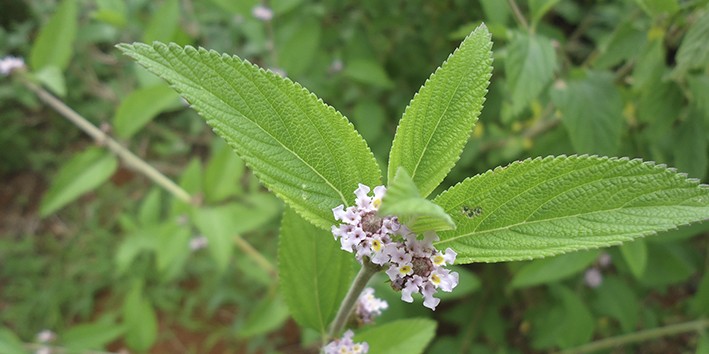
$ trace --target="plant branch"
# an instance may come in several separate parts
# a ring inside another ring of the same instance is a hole
[[[245,240],[239,235],[234,236],[234,241],[237,246],[238,247],[257,264],[263,269],[267,271],[274,279],[277,275],[277,271],[273,264],[259,252],[249,243]]]
[[[529,25],[521,11],[518,6],[515,0],[508,0],[508,3],[513,12],[514,15],[517,21],[523,28],[526,32],[530,32],[530,30]]]
[[[141,173],[179,199],[190,204],[197,204],[196,200],[187,192],[156,169],[137,156],[69,107],[40,86],[22,77],[21,80],[24,85],[38,96],[40,100],[47,104],[64,117],[73,123],[94,139],[97,143],[104,146],[120,158],[129,167],[136,171]]]
[[[366,258],[363,261],[362,267],[356,277],[342,302],[335,318],[331,325],[328,337],[333,338],[339,334],[344,327],[361,293],[366,286],[371,277],[379,271],[381,267],[372,263]]]
[[[599,340],[574,348],[562,351],[558,354],[575,354],[588,353],[596,351],[615,348],[627,344],[635,343],[658,338],[682,333],[695,331],[700,332],[709,326],[709,320],[704,319],[694,321],[681,323],[646,330],[619,336]]]

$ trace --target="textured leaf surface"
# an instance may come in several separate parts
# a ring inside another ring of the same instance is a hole
[[[290,209],[287,209],[283,216],[280,235],[279,256],[279,275],[283,297],[288,305],[292,316],[301,326],[313,328],[324,336],[330,323],[333,319],[339,306],[347,291],[353,276],[352,264],[353,254],[340,250],[339,243],[334,240],[330,232],[316,228],[300,217]]]
[[[620,146],[623,118],[622,114],[623,102],[620,93],[614,83],[613,75],[609,73],[590,73],[586,79],[569,81],[564,85],[557,85],[551,95],[552,100],[562,113],[562,121],[568,132],[572,143],[576,152],[583,153],[605,155],[614,155]]]
[[[364,331],[356,335],[354,339],[355,342],[367,342],[369,345],[369,352],[380,354],[402,354],[400,353],[414,354],[423,353],[425,349],[434,336],[436,327],[436,322],[428,319],[407,319],[387,323]]]
[[[343,116],[302,87],[271,72],[265,71],[236,57],[221,55],[213,51],[155,43],[151,46],[145,44],[119,45],[120,49],[151,71],[165,79],[199,112],[220,136],[226,140],[259,177],[264,184],[308,220],[322,228],[329,228],[333,221],[332,208],[340,204],[348,204],[354,200],[353,192],[359,184],[378,185],[381,178],[379,169],[368,146]]]
[[[63,166],[54,179],[53,183],[42,199],[40,207],[40,215],[44,217],[54,212],[100,185],[113,175],[118,165],[118,161],[114,156],[100,148],[91,148],[75,156]]]
[[[505,67],[511,110],[511,114],[515,115],[521,112],[529,103],[532,99],[536,98],[552,79],[557,63],[555,52],[551,42],[548,38],[534,34],[520,34],[510,44],[508,48],[508,54],[505,60]]]
[[[410,173],[423,198],[429,195],[445,177],[458,159],[482,108],[492,70],[491,39],[486,27],[480,26],[463,41],[460,46],[425,83],[406,108],[395,136],[389,158],[388,177],[392,179],[400,165]]]
[[[456,263],[495,262],[539,258],[582,249],[596,248],[616,244],[709,218],[709,188],[664,167],[643,161],[589,156],[564,156],[525,160],[467,179],[433,200],[455,219],[457,230],[441,232],[438,248],[452,247],[459,254]]]
[[[64,0],[56,9],[54,13],[40,31],[32,47],[30,54],[30,64],[32,69],[36,71],[49,66],[53,66],[58,68],[62,71],[67,68],[73,53],[73,44],[76,36],[78,23],[77,19],[78,13],[78,8],[76,0]]]
[[[449,230],[456,227],[452,219],[441,207],[426,199],[421,197],[414,182],[402,166],[400,167],[389,186],[386,194],[379,209],[379,213],[383,215],[395,215],[414,232]]]

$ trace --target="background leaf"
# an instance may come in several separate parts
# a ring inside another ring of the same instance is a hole
[[[125,338],[126,344],[131,348],[138,351],[145,351],[151,347],[157,338],[158,325],[156,315],[152,305],[143,295],[143,287],[141,283],[136,282],[127,295],[123,304],[123,321],[126,329]]]
[[[113,119],[113,126],[117,135],[124,139],[128,139],[141,129],[160,113],[169,109],[173,109],[181,106],[180,97],[168,86],[162,83],[152,86],[138,89],[132,92],[122,100]]]
[[[535,260],[525,264],[519,269],[511,281],[509,285],[512,289],[528,287],[558,281],[567,278],[584,270],[595,261],[599,252],[593,249],[592,251],[578,252],[562,255],[555,257]]]
[[[338,242],[334,240],[331,232],[319,229],[310,224],[297,215],[293,210],[287,209],[284,213],[281,226],[279,252],[279,275],[283,297],[288,305],[293,318],[302,326],[314,329],[324,336],[338,309],[340,303],[348,290],[353,274],[352,266],[353,254],[341,250]]]
[[[611,73],[596,72],[588,74],[587,78],[556,84],[551,96],[552,100],[561,112],[562,121],[568,132],[572,143],[576,152],[610,156],[615,155],[620,146],[621,131],[623,120],[622,114],[623,106],[622,99],[618,90],[614,83],[614,79]]]
[[[508,97],[511,115],[517,115],[548,85],[552,78],[557,66],[556,54],[551,42],[548,38],[535,34],[519,33],[507,47],[507,55],[504,62],[505,68]]]
[[[433,338],[435,334],[436,326],[436,322],[428,319],[408,319],[395,321],[364,330],[356,335],[354,339],[355,342],[367,342],[369,345],[369,352],[381,354],[398,354],[402,353],[413,354],[423,353],[425,349]]]
[[[683,39],[676,56],[677,65],[673,74],[676,76],[680,76],[693,69],[698,68],[705,67],[707,62],[709,62],[709,47],[705,46],[706,39],[709,35],[709,10],[705,7],[704,13],[694,19],[694,23]]]
[[[156,43],[152,46],[140,44],[118,46],[126,53],[150,70],[167,80],[200,112],[219,135],[224,138],[253,170],[265,185],[311,222],[327,230],[333,222],[332,208],[340,204],[347,204],[354,200],[353,192],[359,183],[375,186],[380,182],[380,172],[371,152],[364,141],[342,115],[300,86],[273,73],[264,71],[236,57],[221,56],[215,52]]]
[[[396,215],[402,223],[406,225],[414,232],[449,230],[455,228],[455,224],[450,216],[441,207],[426,199],[421,197],[414,182],[402,166],[400,167],[388,187],[387,192],[378,211],[381,215]]]
[[[55,177],[53,183],[42,199],[40,207],[40,215],[44,217],[58,210],[78,198],[85,193],[90,191],[102,184],[111,177],[117,168],[118,164],[117,160],[112,154],[98,147],[94,147],[86,150],[76,155],[62,167]]]
[[[466,38],[456,50],[430,77],[411,101],[404,113],[396,132],[389,158],[388,177],[393,178],[399,167],[404,167],[414,181],[422,197],[428,196],[439,184],[457,161],[482,108],[492,70],[491,41],[487,28],[481,25]]]
[[[73,45],[77,34],[78,16],[78,8],[76,0],[63,0],[48,21],[41,29],[31,49],[30,56],[30,65],[33,70],[37,71],[49,66],[53,66],[59,68],[62,72],[67,68],[73,54]]]
[[[636,278],[640,278],[643,274],[645,270],[647,262],[647,247],[644,240],[637,240],[631,243],[623,244],[620,248],[621,252],[632,273]]]
[[[168,42],[173,41],[174,37],[179,25],[180,15],[180,5],[178,0],[165,0],[154,13],[146,27],[142,40],[149,43],[155,41],[159,41]]]
[[[451,247],[458,252],[457,263],[492,262],[538,258],[578,250],[613,245],[709,218],[709,189],[697,182],[664,167],[637,160],[580,156],[527,159],[465,180],[434,199],[455,221],[457,230],[440,232],[439,248]],[[469,215],[462,213],[463,207],[480,209],[479,215]]]

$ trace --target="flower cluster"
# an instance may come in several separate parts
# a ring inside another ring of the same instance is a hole
[[[9,75],[12,71],[24,68],[25,66],[24,60],[21,58],[10,56],[0,59],[0,75],[5,76]]]
[[[382,314],[382,310],[389,308],[388,307],[388,303],[381,299],[374,297],[374,288],[365,288],[358,299],[355,310],[355,314],[359,322],[366,324],[373,322],[374,318]]]
[[[346,331],[341,339],[336,339],[328,344],[323,349],[324,354],[364,354],[368,352],[369,348],[367,342],[359,343],[354,343],[353,339],[354,333],[350,330]]]
[[[457,254],[449,248],[443,253],[433,248],[433,242],[438,240],[438,236],[433,232],[426,232],[422,241],[405,226],[400,224],[396,216],[380,216],[377,211],[386,192],[385,186],[374,187],[374,195],[370,196],[370,187],[360,184],[354,193],[356,197],[355,205],[347,208],[341,205],[333,209],[334,218],[342,223],[331,228],[335,238],[340,240],[342,249],[356,254],[356,258],[361,262],[365,256],[373,263],[382,266],[388,266],[387,272],[393,289],[401,292],[402,301],[413,302],[412,293],[421,293],[424,298],[424,305],[434,311],[440,300],[433,295],[440,289],[449,293],[458,283],[458,274],[443,267],[454,263]]]

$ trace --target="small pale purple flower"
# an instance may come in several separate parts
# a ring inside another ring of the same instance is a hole
[[[602,284],[603,278],[603,277],[600,271],[596,268],[590,268],[585,272],[584,276],[584,280],[587,286],[591,288],[596,288]]]
[[[43,330],[36,334],[36,340],[41,343],[45,343],[53,341],[56,337],[56,334],[50,330],[46,329]]]
[[[602,268],[606,268],[610,266],[612,262],[612,258],[609,253],[604,252],[598,256],[597,262],[600,267]]]
[[[363,354],[368,353],[369,347],[366,342],[358,343],[353,342],[354,333],[350,329],[343,334],[343,337],[340,339],[336,339],[326,345],[323,349],[323,354],[341,354],[345,353],[350,354]]]
[[[256,6],[252,9],[252,14],[255,18],[260,20],[263,21],[271,21],[273,17],[273,11],[269,8],[261,4]]]
[[[373,319],[381,315],[382,311],[388,308],[388,303],[381,299],[374,297],[374,288],[365,288],[359,298],[355,309],[355,313],[359,321],[363,324],[367,324],[373,322]]]
[[[199,236],[193,237],[190,241],[189,246],[192,251],[196,251],[205,248],[208,244],[208,240],[205,236],[201,235]]]
[[[13,72],[14,70],[23,69],[25,68],[25,64],[22,58],[10,56],[6,56],[0,60],[0,75],[7,76]]]

